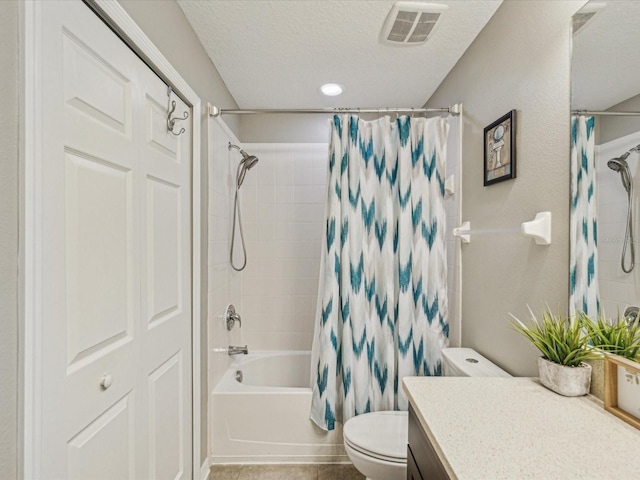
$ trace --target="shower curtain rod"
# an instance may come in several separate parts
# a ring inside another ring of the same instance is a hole
[[[328,114],[353,113],[357,114],[362,113],[426,113],[431,112],[448,113],[452,115],[459,115],[461,111],[461,104],[455,104],[450,107],[430,108],[392,108],[388,107],[380,108],[328,108],[306,109],[221,109],[212,105],[208,106],[209,115],[215,117],[225,114],[300,114]]]
[[[640,116],[640,111],[601,111],[579,110],[573,110],[571,113],[575,115],[591,115],[612,116]]]

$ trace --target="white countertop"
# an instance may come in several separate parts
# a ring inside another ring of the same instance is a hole
[[[584,479],[608,479],[623,480],[640,479],[640,431],[632,427],[605,411],[598,400],[590,396],[569,398],[554,393],[539,384],[536,379],[522,378],[417,377],[404,377],[403,386],[424,430],[450,476],[462,480],[534,479],[555,480]]]

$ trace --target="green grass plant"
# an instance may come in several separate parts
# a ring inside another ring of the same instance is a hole
[[[542,354],[545,359],[564,366],[576,367],[586,360],[597,358],[598,356],[589,346],[589,337],[585,335],[582,324],[577,317],[563,316],[560,311],[555,315],[548,306],[539,318],[529,309],[531,316],[531,322],[524,323],[513,315],[511,323],[514,330],[526,337]]]
[[[594,348],[597,348],[604,352],[621,356],[637,362],[640,354],[640,323],[638,319],[630,323],[620,316],[619,311],[616,319],[607,319],[604,313],[598,315],[597,322],[581,312],[577,315],[580,322],[583,326]]]

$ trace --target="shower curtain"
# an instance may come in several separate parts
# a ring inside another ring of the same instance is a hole
[[[399,391],[402,377],[413,375],[439,375],[441,368],[441,349],[448,343],[447,284],[445,241],[444,177],[448,121],[442,118],[412,118],[404,116],[391,123],[389,116],[369,123],[351,115],[336,116],[332,120],[329,159],[329,171],[325,234],[323,240],[319,290],[311,369],[313,398],[310,419],[323,429],[333,430],[337,421],[344,422],[353,416],[370,411],[407,409],[407,400]]]
[[[596,173],[594,133],[595,121],[594,116],[572,116],[571,152],[571,197],[570,230],[571,247],[570,258],[570,316],[582,311],[595,320],[599,312],[598,279],[597,221],[596,214]]]

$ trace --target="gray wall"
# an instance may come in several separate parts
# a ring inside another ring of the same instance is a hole
[[[330,130],[329,126],[332,114],[253,114],[238,116],[240,127],[241,139],[243,143],[328,143]],[[373,120],[379,117],[374,114],[361,114],[360,117],[366,120]],[[226,123],[233,115],[223,116]]]
[[[0,3],[0,92],[2,92],[2,115],[0,115],[0,478],[16,478],[17,456],[17,436],[18,358],[18,164],[18,117],[19,105],[18,82],[18,1],[5,1]]]
[[[275,115],[271,114],[265,115],[246,115],[239,117],[240,127],[240,139],[246,143],[327,143],[329,139],[329,122],[332,115],[316,114],[281,114]],[[226,123],[232,115],[223,116]]]
[[[512,227],[534,218],[536,212],[549,210],[553,214],[551,246],[537,246],[533,241],[518,234],[488,235],[472,235],[471,243],[462,247],[462,345],[476,349],[514,375],[536,375],[537,351],[508,327],[509,312],[521,318],[526,316],[527,304],[538,312],[546,302],[553,308],[566,310],[568,303],[569,227],[570,72],[571,17],[585,1],[505,1],[452,71],[429,100],[428,105],[448,105],[458,102],[464,103],[463,145],[462,220],[471,222],[472,229]],[[517,109],[517,179],[483,187],[483,128],[512,109]]]
[[[203,108],[201,133],[202,143],[201,153],[202,163],[202,172],[201,183],[203,212],[201,217],[202,235],[202,260],[201,317],[201,410],[202,414],[201,431],[201,464],[207,456],[208,403],[207,360],[208,351],[207,338],[207,301],[208,283],[207,260],[208,230],[208,160],[207,156],[208,148],[207,119],[206,106],[208,102],[222,108],[237,108],[237,105],[177,3],[175,0],[152,1],[128,0],[119,0],[121,5],[187,82],[201,99]],[[239,132],[238,119],[226,117],[225,121],[237,136]]]
[[[596,140],[597,145],[640,131],[640,116],[629,117],[621,116],[597,116],[596,126],[598,126]],[[640,111],[640,94],[626,100],[608,109],[612,111]]]

